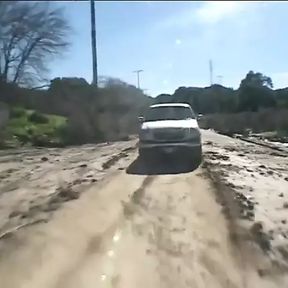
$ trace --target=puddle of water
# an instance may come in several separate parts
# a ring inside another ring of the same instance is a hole
[[[102,287],[111,287],[112,280],[115,274],[115,265],[114,261],[115,255],[115,251],[117,248],[117,243],[118,245],[120,238],[121,240],[121,230],[117,230],[114,234],[111,242],[111,249],[107,251],[107,257],[105,257],[103,265],[103,270],[101,275],[100,278],[102,285],[105,285]]]
[[[119,241],[121,234],[121,233],[118,229],[118,232],[117,230],[113,237],[113,242],[115,243]]]

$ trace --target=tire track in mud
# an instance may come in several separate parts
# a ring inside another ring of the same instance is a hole
[[[69,202],[60,210],[56,214],[50,222],[44,225],[38,225],[24,229],[12,235],[24,245],[13,247],[13,243],[9,242],[9,251],[5,250],[5,257],[0,259],[0,273],[3,283],[6,288],[19,287],[19,282],[24,287],[43,287],[47,288],[62,287],[76,287],[73,283],[74,279],[76,284],[80,282],[78,287],[94,287],[97,286],[98,280],[94,278],[102,275],[101,274],[94,276],[90,279],[92,275],[101,270],[101,260],[106,254],[106,252],[115,234],[122,225],[123,218],[123,208],[121,204],[122,199],[131,199],[128,195],[133,195],[134,191],[141,191],[152,179],[146,180],[141,177],[132,178],[126,175],[121,171],[113,169],[104,179],[93,186],[77,201]],[[88,272],[88,284],[80,278]],[[14,276],[9,277],[8,269],[13,266]],[[22,279],[24,273],[31,275],[30,279]],[[93,273],[89,271],[90,266],[97,269]],[[28,264],[23,268],[21,264],[21,260]],[[37,263],[41,254],[41,264]],[[131,154],[125,161],[130,161]]]
[[[147,176],[143,181],[141,186],[134,192],[131,198],[132,202],[139,204],[141,200],[144,196],[145,190],[148,186],[150,186],[155,179],[155,176]]]
[[[0,229],[0,240],[7,235],[10,235],[30,225],[50,221],[56,210],[59,210],[65,203],[78,198],[87,190],[113,170],[125,163],[129,163],[129,158],[137,146],[131,144],[127,147],[113,154],[107,159],[100,159],[99,162],[103,161],[102,166],[102,170],[96,170],[91,163],[84,163],[78,159],[76,163],[79,163],[74,168],[71,162],[67,168],[65,165],[58,167],[52,165],[44,169],[37,172],[32,180],[29,178],[23,181],[24,177],[12,181],[6,185],[2,185],[0,194],[19,187],[22,185],[27,186],[27,180],[34,182],[39,181],[44,178],[44,176],[55,174],[56,175],[69,168],[76,170],[77,174],[62,182],[57,183],[49,182],[47,189],[55,190],[47,195],[41,195],[37,198],[31,199],[27,207],[16,209],[10,213],[9,218],[5,224]],[[6,175],[11,176],[12,173],[19,170],[10,168],[1,172]],[[40,158],[38,154],[44,156],[42,149],[36,156]],[[91,174],[87,176],[87,172],[90,169]],[[52,152],[48,151],[49,159]],[[27,175],[30,175],[31,170]],[[81,174],[86,173],[86,176]],[[32,155],[31,151],[28,152]]]
[[[73,278],[74,275],[77,275],[81,269],[89,264],[89,262],[98,257],[101,258],[101,255],[104,255],[106,251],[109,251],[108,248],[111,244],[111,240],[116,233],[119,223],[115,223],[110,227],[109,227],[104,231],[91,237],[88,241],[85,248],[82,253],[78,260],[70,267],[64,271],[58,276],[57,281],[53,288],[57,288],[70,287],[72,286]],[[121,219],[118,220],[121,222]]]
[[[116,164],[121,158],[124,158],[128,156],[127,152],[128,153],[133,151],[138,147],[134,146],[132,146],[124,149],[119,153],[114,155],[105,162],[102,164],[102,168],[106,170],[107,169],[108,169],[112,166]]]
[[[73,277],[78,274],[77,278],[81,278],[82,273],[81,271],[90,270],[89,266],[96,268],[95,274],[98,274],[98,285],[106,287],[114,287],[119,281],[120,277],[116,272],[114,259],[117,254],[118,247],[121,242],[122,234],[125,239],[125,233],[130,234],[129,227],[126,216],[128,205],[131,212],[131,208],[132,206],[135,212],[141,205],[141,199],[143,199],[146,190],[153,182],[156,176],[146,176],[140,186],[131,195],[129,203],[122,201],[122,206],[123,208],[116,222],[115,222],[106,230],[97,235],[93,236],[87,243],[86,247],[82,253],[82,255],[74,265],[60,275],[54,288],[71,287],[76,287]],[[80,280],[76,279],[76,283]]]
[[[215,163],[210,163],[208,154],[204,156],[203,168],[205,168],[205,174],[212,182],[215,188],[216,200],[222,207],[222,211],[227,220],[229,235],[231,241],[235,247],[235,255],[240,263],[244,283],[244,287],[255,287],[260,285],[263,287],[286,287],[286,280],[280,278],[287,273],[287,265],[282,262],[277,260],[275,253],[271,250],[269,241],[267,235],[263,232],[262,225],[256,222],[251,226],[244,221],[240,221],[242,215],[241,210],[241,206],[236,197],[235,186],[231,185],[224,180],[221,170]],[[223,156],[220,154],[219,158]]]
[[[130,213],[125,213],[126,206],[124,212],[126,220],[122,242],[130,241],[132,248],[122,246],[122,256],[131,257],[127,264],[135,262],[136,268],[145,270],[145,264],[150,259],[153,270],[149,269],[151,283],[149,287],[196,287],[230,287],[247,287],[242,282],[242,275],[238,279],[237,271],[230,248],[226,248],[225,232],[222,236],[216,229],[225,230],[221,214],[214,202],[213,193],[205,189],[210,187],[200,174],[195,175],[191,174],[158,176],[154,178],[146,177],[140,187],[135,192],[134,201],[129,205]],[[141,251],[143,264],[142,268],[138,267],[133,255],[128,256],[133,247]],[[126,278],[122,282],[121,278],[127,271],[123,267],[118,276],[120,287],[133,287],[131,280]],[[138,279],[144,279],[144,275],[137,275]],[[216,220],[214,224],[211,219]],[[218,219],[221,224],[217,224]]]
[[[243,285],[244,288],[248,288],[246,275],[247,271],[246,269],[247,265],[247,260],[245,256],[246,251],[243,246],[243,238],[247,240],[249,236],[247,232],[240,228],[238,224],[237,220],[240,214],[240,208],[235,201],[233,195],[234,193],[231,188],[224,184],[220,176],[216,173],[211,170],[209,165],[210,163],[206,161],[204,156],[203,164],[202,166],[204,169],[204,176],[210,179],[213,184],[217,203],[222,206],[222,210],[223,214],[227,220],[228,231],[231,242],[236,252],[239,248],[239,253],[235,253],[235,256],[238,260],[242,269],[240,270],[242,275]]]
[[[284,155],[282,156],[287,157],[288,155],[288,150],[284,148],[278,147],[272,143],[266,143],[263,141],[256,139],[250,139],[245,137],[239,136],[235,138],[243,141],[267,148],[277,151],[281,152],[283,153],[279,155]],[[233,138],[235,137],[230,137]]]

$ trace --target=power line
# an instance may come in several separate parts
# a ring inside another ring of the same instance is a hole
[[[93,76],[93,83],[97,88],[98,86],[98,81],[97,62],[97,57],[96,38],[96,29],[95,10],[95,5],[94,0],[90,0],[90,4],[91,20],[91,38],[92,54],[92,58]]]
[[[140,89],[140,79],[139,74],[145,70],[136,70],[134,71],[133,72],[133,73],[137,73],[137,83],[138,87],[136,88]]]

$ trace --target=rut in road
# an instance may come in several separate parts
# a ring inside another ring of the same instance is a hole
[[[150,259],[150,265],[151,271],[144,274],[140,264],[136,272],[138,282],[131,284],[128,276],[119,287],[131,287],[136,284],[146,288],[148,278],[154,282],[149,283],[149,287],[244,287],[241,271],[233,256],[234,247],[230,245],[229,236],[220,208],[215,201],[213,192],[208,182],[199,170],[198,174],[166,175],[157,176],[153,181],[142,193],[142,198],[137,201],[136,205],[131,204],[133,213],[127,215],[126,232],[123,237],[133,234],[136,239],[133,245],[139,251],[139,242],[143,241],[142,250],[146,249],[143,253],[143,258],[140,263],[145,263],[145,259]],[[128,254],[131,246],[121,247],[123,257]],[[121,275],[129,275],[129,270],[124,270]],[[131,258],[131,267],[135,258]],[[125,264],[123,269],[130,266]],[[127,242],[123,239],[122,243]]]
[[[192,287],[235,288],[246,287],[245,276],[235,257],[235,248],[230,242],[226,222],[216,201],[211,183],[203,176],[202,169],[193,172],[173,175],[141,176],[127,174],[123,171],[111,176],[94,186],[78,200],[66,204],[49,223],[27,228],[19,232],[5,242],[5,249],[0,249],[0,271],[1,287],[10,288],[80,288],[110,287],[129,288]]]

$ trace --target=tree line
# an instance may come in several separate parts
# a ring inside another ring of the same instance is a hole
[[[67,20],[64,16],[63,9],[55,8],[54,3],[44,2],[0,1],[0,102],[7,103],[10,107],[19,106],[27,109],[31,109],[44,113],[60,115],[67,117],[67,127],[62,131],[68,143],[75,144],[88,142],[118,139],[132,133],[137,133],[137,118],[151,103],[174,102],[180,102],[189,103],[196,112],[204,114],[221,113],[235,113],[245,111],[258,111],[264,108],[278,107],[283,108],[288,108],[288,88],[273,90],[272,79],[258,72],[249,71],[236,90],[218,85],[203,88],[193,87],[179,87],[172,95],[162,94],[153,99],[144,94],[141,90],[118,79],[108,78],[103,78],[98,89],[81,78],[58,78],[48,81],[49,62],[69,48],[69,37],[71,30]],[[40,90],[36,88],[44,84],[48,89]]]
[[[172,95],[168,94],[161,94],[156,97],[155,103],[172,102],[182,102],[190,104],[198,113],[206,114],[217,113],[234,113],[246,111],[256,112],[262,109],[269,108],[288,108],[288,88],[273,90],[273,84],[271,78],[258,72],[249,71],[246,76],[241,82],[239,88],[236,90],[218,85],[216,84],[209,87],[202,88],[194,87],[179,87]]]
[[[8,104],[10,108],[17,107],[22,107],[26,109],[37,111],[44,114],[50,114],[63,116],[67,118],[67,127],[61,131],[66,144],[77,144],[124,139],[129,135],[137,133],[138,124],[137,119],[153,101],[152,98],[144,94],[141,90],[118,79],[108,78],[102,80],[101,86],[97,88],[89,83],[83,78],[56,78],[51,81],[48,89],[38,90],[20,87],[12,83],[0,82],[0,102]]]

